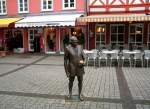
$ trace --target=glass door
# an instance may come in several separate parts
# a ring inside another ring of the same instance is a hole
[[[29,43],[29,51],[33,52],[34,50],[34,39],[35,35],[39,32],[38,31],[34,29],[30,29],[29,32],[28,45]]]

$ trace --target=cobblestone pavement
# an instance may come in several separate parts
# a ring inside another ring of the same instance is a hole
[[[150,109],[150,68],[122,67],[124,68],[118,67],[102,67],[98,68],[90,67],[85,67],[85,72],[83,86],[83,91],[85,98],[85,100],[81,102],[77,101],[67,101],[66,97],[68,93],[68,80],[65,74],[63,64],[63,56],[34,55],[28,54],[21,54],[19,55],[14,55],[8,56],[4,58],[0,58],[0,109]],[[74,96],[78,94],[77,78],[74,83],[73,92]]]

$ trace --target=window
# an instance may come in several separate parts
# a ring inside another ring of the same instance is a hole
[[[114,49],[114,46],[119,47],[123,46],[124,42],[125,26],[122,24],[112,24],[111,27],[111,44]]]
[[[77,0],[63,0],[63,9],[75,9],[76,5],[76,2],[75,1]]]
[[[51,11],[53,8],[53,0],[42,0],[42,8],[41,6],[42,11]]]
[[[6,14],[6,0],[0,0],[0,15]]]
[[[19,12],[20,13],[28,13],[28,0],[18,0]]]
[[[132,44],[133,46],[142,45],[143,41],[143,28],[144,28],[143,24],[130,24],[129,30],[130,28],[129,39],[129,44]]]
[[[96,48],[99,49],[105,46],[105,42],[106,32],[106,26],[104,25],[97,25],[96,28],[96,35],[95,33],[96,36],[95,41],[96,39],[95,43],[96,41]]]

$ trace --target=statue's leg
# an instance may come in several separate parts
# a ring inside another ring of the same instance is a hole
[[[83,78],[83,76],[79,76],[77,77],[78,79],[78,86],[79,96],[80,100],[84,101],[82,100],[84,100],[82,94],[81,95],[82,90]]]
[[[70,76],[69,79],[69,95],[70,99],[72,95],[72,90],[73,84],[75,77],[76,76]]]

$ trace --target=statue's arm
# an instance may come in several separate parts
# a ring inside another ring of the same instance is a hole
[[[83,47],[82,50],[82,58],[84,62],[84,66],[86,62],[86,56],[83,50]]]
[[[68,77],[69,77],[70,74],[68,70],[69,57],[69,54],[67,48],[65,48],[64,53],[64,66],[67,78]]]

